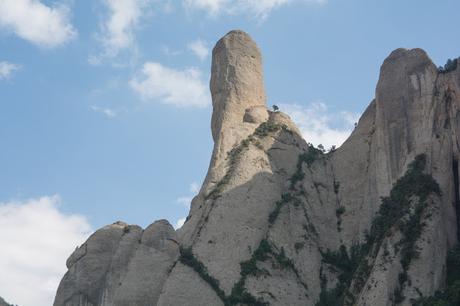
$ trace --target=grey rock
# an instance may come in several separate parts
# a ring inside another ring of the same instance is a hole
[[[0,306],[13,306],[12,304],[8,304],[1,296],[0,298]]]
[[[54,305],[64,305],[68,306],[81,305],[156,305],[164,282],[178,255],[177,235],[171,225],[166,220],[160,220],[149,226],[145,231],[137,226],[130,226],[121,222],[114,223],[97,231],[80,247],[72,255],[68,261],[69,269],[60,284]]]
[[[381,197],[386,197],[417,156],[425,155],[426,165],[424,173],[436,181],[440,189],[440,194],[430,194],[416,226],[420,226],[420,236],[413,237],[416,254],[412,256],[406,270],[402,266],[402,240],[404,236],[400,226],[413,216],[420,199],[413,195],[407,202],[407,211],[359,261],[364,272],[354,273],[345,287],[342,305],[411,305],[411,300],[430,295],[445,286],[445,260],[447,252],[457,243],[456,191],[454,173],[458,173],[460,118],[460,69],[441,74],[422,49],[398,49],[391,53],[382,65],[374,99],[363,114],[351,135],[341,147],[331,153],[321,153],[311,147],[288,116],[281,112],[270,112],[266,107],[260,51],[250,37],[242,31],[231,31],[219,41],[213,51],[211,89],[213,99],[212,130],[214,148],[207,175],[200,192],[193,200],[187,222],[176,233],[166,220],[156,222],[145,230],[119,223],[100,229],[71,255],[67,262],[69,270],[61,281],[54,306],[239,305],[254,304],[254,300],[272,305],[315,305],[324,294],[340,285],[343,268],[326,258],[327,251],[344,252],[349,256],[360,246],[366,245],[366,236],[382,205]],[[408,281],[399,281],[401,274],[407,275]]]

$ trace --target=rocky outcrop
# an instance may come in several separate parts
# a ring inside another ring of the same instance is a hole
[[[79,305],[156,305],[164,283],[171,269],[178,257],[179,250],[176,233],[170,224],[165,220],[161,220],[154,223],[144,230],[137,226],[130,226],[121,222],[114,223],[95,232],[83,245],[76,249],[67,262],[68,271],[61,282],[58,291],[54,304],[70,306]]]
[[[0,306],[14,306],[9,304],[1,297],[0,298]]]
[[[397,49],[383,62],[375,97],[362,116],[348,140],[337,150],[325,152],[314,147],[302,138],[297,128],[285,113],[266,110],[261,55],[255,43],[243,31],[232,31],[219,41],[213,51],[211,90],[213,101],[212,130],[214,148],[207,176],[199,193],[193,200],[187,222],[176,233],[166,221],[158,221],[146,229],[117,223],[99,230],[71,255],[67,263],[69,270],[61,282],[54,306],[161,305],[373,305],[377,306],[410,305],[422,296],[429,296],[446,285],[446,255],[458,240],[458,213],[460,209],[458,170],[460,118],[460,69],[440,72],[422,49]]]

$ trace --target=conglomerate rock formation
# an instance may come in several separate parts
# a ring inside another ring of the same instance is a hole
[[[176,232],[166,220],[156,221],[145,230],[119,222],[96,231],[67,261],[68,270],[59,287],[54,306],[243,305],[409,305],[446,287],[446,278],[449,273],[446,262],[447,252],[456,245],[458,237],[458,217],[460,206],[458,171],[460,120],[460,69],[438,70],[422,49],[396,49],[383,63],[374,99],[363,114],[351,136],[340,148],[327,153],[314,147],[302,138],[296,126],[286,114],[266,109],[261,56],[256,45],[246,33],[233,30],[219,41],[213,51],[211,89],[213,101],[212,134],[215,144],[207,176],[199,193],[193,200],[187,222]]]

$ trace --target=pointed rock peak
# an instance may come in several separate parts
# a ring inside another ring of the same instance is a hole
[[[265,93],[263,81],[263,71],[261,54],[256,44],[249,35],[242,31],[235,30],[230,32],[218,41],[213,50],[212,57],[212,64],[211,81],[210,85],[213,103],[212,132],[215,141],[223,128],[224,127],[236,127],[243,122],[243,119],[246,109],[256,106],[265,106]]]

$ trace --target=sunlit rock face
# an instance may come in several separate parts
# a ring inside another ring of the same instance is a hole
[[[398,49],[392,52],[382,65],[374,99],[363,114],[348,140],[334,152],[324,152],[309,145],[286,113],[267,111],[260,50],[249,35],[241,31],[231,31],[218,42],[213,50],[211,88],[213,107],[211,126],[214,148],[207,175],[199,194],[194,198],[186,224],[176,232],[166,220],[157,221],[145,229],[119,222],[96,231],[67,261],[68,270],[59,287],[53,306],[239,305],[383,305],[408,305],[423,296],[429,296],[446,285],[446,254],[457,242],[457,212],[460,208],[458,186],[460,70],[439,71],[422,49]]]

